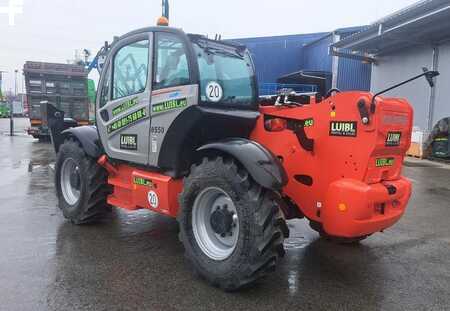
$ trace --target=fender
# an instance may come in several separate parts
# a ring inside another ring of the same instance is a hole
[[[99,137],[98,132],[96,126],[78,126],[80,127],[75,127],[65,130],[61,133],[66,139],[71,136],[75,137],[81,144],[83,148],[87,155],[95,159],[99,158],[102,153],[101,148],[99,144]]]
[[[268,150],[260,144],[250,140],[242,138],[232,138],[213,143],[207,144],[197,149],[197,151],[217,150],[223,152],[232,156],[240,162],[244,166],[255,181],[262,186],[266,188],[278,191],[287,184],[288,179],[285,171],[279,160]]]

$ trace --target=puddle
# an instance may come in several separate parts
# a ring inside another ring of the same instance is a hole
[[[284,242],[284,247],[286,250],[293,249],[301,249],[306,247],[310,242],[309,240],[302,236],[300,236],[294,237],[296,236],[288,238]]]

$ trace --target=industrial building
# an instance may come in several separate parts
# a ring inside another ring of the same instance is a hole
[[[437,135],[448,135],[448,118],[450,118],[450,106],[447,101],[450,96],[450,79],[450,4],[448,0],[425,0],[417,3],[382,19],[356,33],[333,44],[332,53],[340,56],[340,59],[347,59],[360,60],[372,63],[370,91],[376,92],[420,73],[423,67],[441,72],[432,88],[423,80],[418,80],[389,92],[386,96],[403,97],[408,99],[414,107],[414,125],[426,135],[433,133],[430,138]]]
[[[333,58],[329,52],[330,45],[357,32],[361,31],[365,27],[353,27],[338,29],[332,32],[278,36],[235,39],[231,40],[246,45],[252,55],[258,77],[258,81],[260,90],[260,94],[265,95],[274,92],[274,85],[280,77],[302,70],[311,71],[329,72],[332,80],[330,83],[332,87],[336,87],[343,90],[369,90],[370,86],[371,65],[360,60],[356,60],[334,57]]]

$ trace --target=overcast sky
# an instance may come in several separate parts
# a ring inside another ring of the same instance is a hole
[[[154,25],[156,20],[161,14],[161,0],[0,0],[0,11],[12,1],[23,2],[23,12],[15,16],[15,26],[9,26],[8,14],[0,13],[0,70],[9,71],[3,74],[3,90],[14,89],[14,68],[22,70],[24,62],[28,60],[66,63],[68,59],[74,59],[75,50],[86,48],[95,54],[105,40],[111,41],[113,36],[120,35],[137,28]],[[182,28],[187,32],[206,34],[213,36],[217,33],[222,34],[222,38],[235,38],[292,34],[332,31],[337,28],[369,24],[384,16],[416,2],[417,0],[289,0],[219,0],[170,0],[170,18],[171,26]],[[22,78],[19,73],[20,85]]]

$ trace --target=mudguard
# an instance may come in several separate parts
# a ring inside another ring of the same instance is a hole
[[[278,159],[268,150],[258,143],[244,138],[231,138],[225,140],[213,143],[207,144],[197,149],[197,151],[203,151],[214,150],[223,152],[232,156],[240,162],[244,166],[255,181],[263,187],[274,190],[280,190],[288,181],[286,172]]]
[[[42,103],[41,108],[43,119],[43,124],[48,126],[53,146],[57,154],[60,147],[68,137],[72,136],[80,142],[86,154],[95,159],[99,157],[102,153],[102,151],[99,142],[99,137],[98,132],[95,126],[83,126],[77,127],[77,123],[75,120],[68,118],[64,118],[64,111],[58,110],[54,105],[47,103]]]
[[[99,158],[102,153],[101,147],[99,145],[99,137],[97,129],[95,126],[80,126],[64,130],[61,134],[66,138],[72,136],[78,140],[81,144],[83,148],[87,155],[95,159]]]

